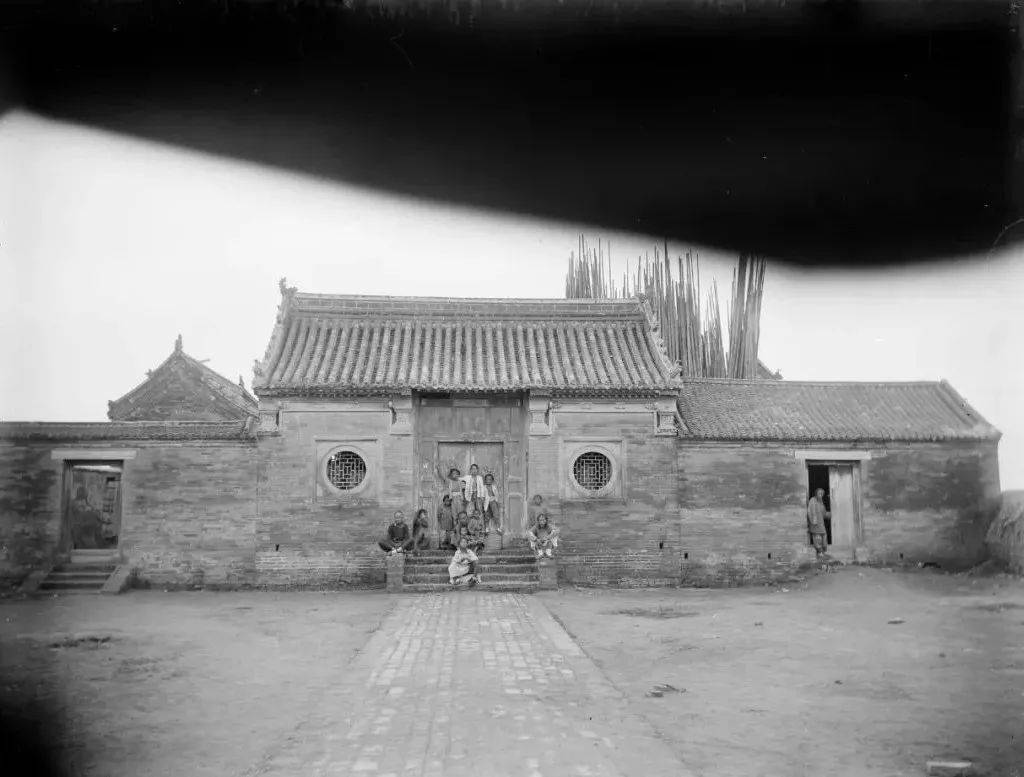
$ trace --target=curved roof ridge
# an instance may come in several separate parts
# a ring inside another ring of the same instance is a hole
[[[740,440],[893,441],[999,440],[1001,433],[960,397],[946,381],[843,381],[821,382],[683,378],[678,405],[685,429],[683,436],[698,439]]]
[[[669,359],[656,327],[639,297],[619,299],[406,297],[301,293],[281,282],[282,301],[264,359],[256,364],[253,389],[262,396],[395,391],[468,391],[527,390],[589,394],[674,394],[679,390],[678,370]],[[586,329],[596,323],[608,324],[613,350],[638,367],[637,377],[603,380],[599,368],[609,358],[597,340],[586,336]],[[543,331],[573,332],[571,339],[528,338],[521,348],[506,349],[506,343],[525,322]],[[435,368],[436,363],[463,365],[457,376]],[[456,335],[439,338],[429,336],[441,323]],[[401,370],[390,369],[395,354],[404,354]],[[350,350],[353,337],[360,342],[357,353]],[[316,344],[307,334],[312,327]]]
[[[728,378],[716,377],[684,376],[680,379],[685,383],[716,383],[741,385],[808,386],[938,386],[945,382],[941,380],[894,380],[890,381],[868,380],[820,380],[822,381],[758,378]]]
[[[502,304],[529,303],[544,303],[572,305],[582,303],[600,305],[625,305],[640,306],[641,299],[635,297],[611,299],[601,298],[528,297],[474,297],[452,296],[406,295],[339,294],[328,293],[294,292],[294,298],[350,300],[428,302],[464,301],[469,302],[492,302]]]

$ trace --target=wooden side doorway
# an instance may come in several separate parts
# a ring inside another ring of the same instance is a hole
[[[62,547],[67,550],[116,550],[121,532],[121,503],[123,462],[113,461],[98,461],[66,462],[64,480],[63,540]]]
[[[809,499],[818,487],[825,488],[825,503],[831,514],[828,536],[828,554],[844,560],[854,560],[856,548],[862,543],[860,468],[858,461],[807,461]]]

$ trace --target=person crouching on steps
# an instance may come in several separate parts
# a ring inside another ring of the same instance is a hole
[[[476,553],[469,548],[467,540],[463,537],[459,542],[459,546],[455,552],[448,568],[451,585],[458,585],[464,583],[473,586],[480,582],[480,578],[476,571],[478,560]]]
[[[430,545],[428,511],[422,508],[417,511],[413,524],[411,546],[413,552],[428,549]]]
[[[389,554],[393,554],[410,550],[413,545],[412,535],[406,522],[402,511],[396,511],[392,522],[387,528],[385,538],[378,543],[380,548]]]
[[[551,558],[559,540],[559,529],[551,525],[546,513],[542,512],[537,515],[536,523],[530,527],[527,534],[531,548],[536,554],[537,558],[546,557]]]

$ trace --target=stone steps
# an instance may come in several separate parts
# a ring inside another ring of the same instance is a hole
[[[517,582],[528,583],[539,582],[539,575],[536,571],[531,574],[506,574],[482,571],[480,575],[484,582],[490,582],[513,583]],[[449,584],[449,577],[447,571],[430,573],[405,573],[403,581],[406,586],[421,583],[434,583]]]
[[[466,590],[532,593],[540,589],[539,582],[529,581],[489,582],[485,575],[484,581],[470,589],[467,585],[453,586],[446,581],[442,583],[416,583],[404,585],[403,592],[425,593],[430,592],[445,592]]]
[[[517,546],[495,550],[486,549],[479,553],[478,571],[483,581],[474,586],[474,590],[509,591],[532,592],[540,589],[540,578],[534,554],[527,548]],[[430,550],[406,556],[403,577],[403,590],[417,592],[452,590],[448,575],[448,567],[452,555],[451,551]],[[457,586],[460,590],[466,586]]]
[[[100,593],[105,584],[116,569],[117,551],[103,550],[72,550],[70,562],[57,565],[38,586],[37,591],[48,593]]]
[[[536,572],[536,564],[525,563],[478,563],[478,569],[481,574],[491,573],[508,574],[528,574]],[[431,573],[447,573],[448,561],[442,563],[422,563],[412,564],[407,562],[405,568],[405,575]]]
[[[73,573],[77,574],[102,573],[109,575],[117,565],[105,563],[90,563],[88,564],[61,564],[55,567],[51,570],[51,574]]]

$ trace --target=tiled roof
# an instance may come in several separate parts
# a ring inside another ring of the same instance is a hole
[[[179,335],[173,353],[159,366],[150,372],[142,383],[119,399],[109,402],[108,417],[113,421],[217,421],[240,420],[257,413],[257,402],[240,383],[234,383],[184,352]]]
[[[671,364],[641,300],[569,300],[409,298],[302,294],[285,288],[281,309],[265,358],[256,371],[255,392],[260,395],[353,393],[419,390],[434,391],[502,391],[531,389],[554,393],[641,394],[674,393],[678,388],[677,369]]]
[[[254,439],[255,419],[251,417],[243,421],[219,422],[0,422],[0,440],[76,441],[167,440],[233,440]]]
[[[910,441],[998,439],[1000,433],[967,404],[947,382],[869,383],[845,382],[805,382],[764,380],[684,379],[678,403],[684,426],[682,437],[724,440],[861,441]]]

